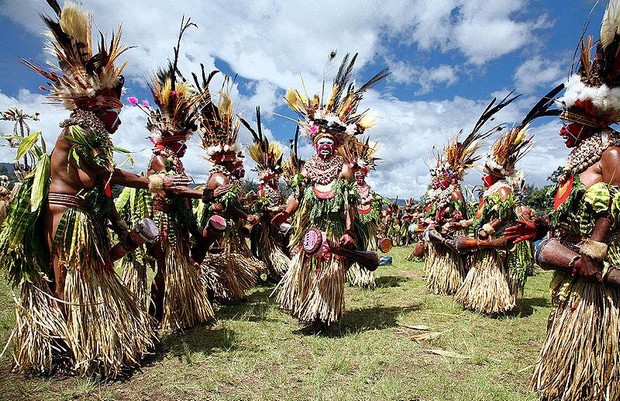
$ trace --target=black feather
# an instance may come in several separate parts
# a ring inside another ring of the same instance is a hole
[[[391,74],[389,67],[384,69],[379,72],[363,85],[360,89],[356,92],[361,94],[381,80],[385,78]]]
[[[556,95],[564,89],[564,83],[558,85],[549,92],[538,101],[528,113],[521,123],[520,125],[523,126],[537,118],[545,116],[554,116],[560,114],[561,110],[557,109],[549,110],[550,108],[555,102],[554,102]]]
[[[58,17],[60,18],[61,14],[61,8],[57,1],[55,0],[47,0],[48,5],[52,8]]]

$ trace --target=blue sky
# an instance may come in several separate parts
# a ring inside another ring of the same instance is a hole
[[[573,55],[584,25],[595,2],[587,0],[456,0],[412,1],[307,0],[303,1],[233,0],[209,1],[153,0],[148,1],[86,0],[80,3],[93,13],[94,26],[109,35],[119,23],[124,22],[123,42],[137,47],[126,53],[127,96],[149,99],[145,84],[150,74],[170,57],[182,15],[190,16],[199,26],[187,33],[182,44],[181,70],[186,73],[198,71],[200,62],[231,75],[238,74],[234,96],[237,110],[247,118],[252,118],[254,106],[262,106],[265,124],[273,138],[286,144],[294,132],[295,124],[273,113],[295,116],[284,104],[282,97],[288,87],[301,88],[300,73],[310,93],[319,92],[327,53],[336,48],[340,58],[348,52],[360,52],[355,77],[362,82],[387,65],[393,70],[392,76],[368,93],[362,104],[379,116],[379,124],[369,131],[371,138],[382,143],[381,161],[369,180],[384,196],[421,196],[429,181],[427,163],[431,162],[431,147],[440,146],[461,128],[468,131],[492,96],[501,96],[514,89],[523,96],[497,118],[510,124],[520,119],[536,100],[556,84],[567,78]],[[67,115],[67,111],[47,104],[38,87],[44,80],[20,64],[19,57],[42,61],[48,56],[42,51],[45,39],[38,13],[52,13],[44,0],[4,0],[0,12],[0,19],[3,41],[0,47],[0,109],[16,106],[30,112],[41,111],[41,122],[31,124],[53,142],[58,132],[58,122]],[[537,145],[521,164],[527,180],[537,185],[544,185],[546,177],[563,162],[567,152],[557,133],[560,123],[548,118],[531,128]],[[126,107],[121,115],[124,123],[114,138],[115,143],[136,152],[136,171],[143,170],[150,154],[144,115],[135,108]],[[200,156],[205,152],[195,143],[184,160],[188,170],[198,182],[205,179],[209,166]],[[602,0],[591,13],[589,30],[596,40],[606,2]],[[13,150],[0,147],[0,160],[10,161]],[[480,172],[470,172],[467,183],[479,183]],[[12,124],[0,123],[0,132],[11,131]],[[240,138],[243,143],[249,143],[249,134],[245,131]],[[303,152],[308,156],[311,150],[305,145]],[[485,152],[490,142],[482,146]]]

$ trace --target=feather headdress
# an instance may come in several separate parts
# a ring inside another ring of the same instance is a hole
[[[357,90],[350,78],[357,57],[356,53],[352,58],[348,53],[344,58],[333,81],[330,94],[325,98],[323,93],[320,97],[317,93],[311,98],[306,94],[290,88],[285,95],[285,99],[290,108],[298,114],[299,119],[298,123],[303,133],[311,138],[314,143],[322,136],[329,135],[334,138],[339,145],[343,144],[347,136],[360,134],[375,124],[375,118],[370,115],[368,111],[358,112],[358,106],[365,92],[379,81],[389,75],[389,69],[383,69]],[[335,59],[336,53],[332,52],[328,59],[328,63]]]
[[[364,140],[359,140],[354,137],[348,140],[339,150],[339,152],[343,157],[347,163],[351,165],[353,169],[369,169],[367,170],[375,169],[376,163],[379,158],[375,157],[380,147],[377,142],[370,142],[369,137]]]
[[[155,145],[187,140],[197,128],[197,120],[198,114],[196,106],[203,94],[198,93],[192,85],[183,78],[178,69],[180,43],[183,35],[188,28],[195,25],[188,17],[187,21],[183,16],[176,46],[174,48],[174,56],[173,61],[169,61],[167,67],[159,70],[151,79],[149,87],[157,108],[136,104],[148,115],[147,128],[152,133],[151,140]]]
[[[570,77],[565,84],[567,92],[558,100],[563,106],[564,110],[561,115],[563,119],[595,128],[604,127],[620,121],[620,0],[609,0],[601,25],[600,40],[594,44],[591,36],[581,40],[580,47],[581,52],[578,72]],[[594,58],[590,58],[595,48]]]
[[[41,16],[48,29],[49,41],[46,48],[49,53],[57,58],[57,64],[50,60],[45,67],[33,61],[22,60],[24,64],[47,79],[48,98],[55,104],[61,104],[69,110],[79,109],[94,110],[121,108],[122,104],[119,100],[124,80],[121,74],[126,62],[117,67],[114,64],[120,55],[129,48],[123,45],[120,41],[122,30],[120,26],[107,45],[103,34],[99,32],[100,40],[96,54],[93,48],[91,15],[78,5],[67,0],[62,9],[56,0],[47,0],[57,17]]]
[[[482,131],[483,126],[488,122],[493,120],[495,114],[515,100],[518,96],[511,97],[512,91],[506,97],[496,104],[497,99],[493,98],[481,115],[474,126],[472,130],[462,142],[459,141],[459,137],[462,132],[462,130],[453,137],[449,139],[444,149],[444,155],[447,169],[450,176],[446,179],[459,181],[463,179],[468,169],[475,166],[475,163],[481,158],[476,153],[482,144],[482,142],[495,132],[501,129],[502,125],[498,124],[485,131]]]
[[[269,142],[268,138],[263,134],[261,120],[260,107],[256,107],[257,130],[254,130],[246,120],[241,119],[242,124],[251,132],[253,139],[253,143],[248,148],[248,153],[252,159],[256,162],[257,166],[256,170],[262,180],[264,180],[282,174],[282,167],[284,151],[279,142]]]
[[[299,138],[300,130],[299,126],[297,126],[295,134],[294,139],[290,140],[290,154],[288,158],[282,162],[282,166],[283,174],[284,178],[287,183],[291,183],[296,177],[299,177],[305,161],[300,158],[298,152],[298,142]]]
[[[208,87],[211,80],[218,71],[213,71],[207,76],[204,70],[204,65],[201,64],[202,74],[202,82],[199,82],[198,78],[194,73],[193,76],[196,84],[203,95],[200,97],[199,106],[200,113],[199,117],[200,125],[199,131],[203,146],[207,151],[207,159],[215,164],[234,161],[244,157],[241,146],[237,142],[238,132],[241,124],[240,119],[233,111],[233,105],[230,93],[231,89],[229,77],[225,77],[222,88],[219,92],[219,100],[217,106],[213,102]]]
[[[495,176],[508,177],[514,175],[516,163],[525,156],[532,146],[532,138],[527,136],[527,131],[531,122],[539,117],[559,115],[561,111],[559,109],[550,107],[555,104],[555,96],[565,87],[562,83],[545,95],[533,106],[520,123],[497,138],[491,148],[491,151],[487,158],[484,169],[488,173]]]
[[[491,153],[487,159],[485,166],[485,171],[490,174],[497,177],[509,177],[514,174],[516,163],[524,157],[531,148],[532,144],[532,140],[527,135],[527,130],[529,125],[517,126],[507,131],[495,140],[491,148]]]

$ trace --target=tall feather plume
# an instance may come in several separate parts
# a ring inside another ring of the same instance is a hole
[[[619,33],[619,27],[618,23],[620,20],[620,2],[617,0],[610,0],[606,9],[602,20],[600,36],[600,41],[603,48],[608,47],[614,41],[616,37]]]
[[[551,110],[551,106],[555,106],[555,99],[558,94],[564,89],[564,83],[561,83],[554,88],[544,96],[535,104],[522,121],[519,125],[524,126],[528,124],[535,119],[546,116],[556,116],[560,114],[561,110],[556,108]]]
[[[351,79],[354,65],[358,55],[346,54],[341,63],[333,82],[331,91],[325,103],[324,87],[321,96],[315,95],[311,98],[294,89],[290,89],[286,92],[285,99],[290,108],[298,114],[299,121],[304,133],[312,138],[316,138],[316,133],[320,130],[332,133],[339,145],[345,142],[347,136],[363,133],[365,129],[371,126],[377,120],[372,116],[367,114],[367,110],[360,113],[357,109],[365,91],[389,74],[388,69],[383,69],[357,90]],[[336,56],[334,51],[329,56],[330,61]]]
[[[511,91],[507,96],[502,99],[499,103],[495,104],[497,99],[494,97],[487,107],[483,112],[477,121],[473,128],[472,132],[476,132],[480,130],[488,121],[493,119],[495,114],[518,98],[521,95],[510,97],[514,91]],[[492,129],[493,131],[497,126]]]
[[[221,88],[219,92],[219,100],[216,106],[208,95],[203,97],[204,102],[199,103],[200,116],[199,117],[201,129],[199,130],[204,148],[208,151],[212,161],[215,160],[211,157],[216,153],[236,153],[241,149],[238,149],[237,139],[239,128],[242,123],[240,117],[234,114],[232,99],[230,93],[232,86],[229,77],[225,77]],[[207,90],[208,83],[214,75],[212,72],[207,79],[203,67],[202,76],[204,86],[200,90],[203,92]]]
[[[217,70],[210,72],[208,76],[206,75],[204,64],[200,62],[201,72],[201,82],[195,72],[191,74],[198,92],[199,113],[204,116],[210,115],[211,119],[219,120],[219,116],[214,116],[213,114],[217,113],[217,109],[212,102],[212,98],[209,87],[210,83],[213,78],[219,71]]]
[[[48,80],[49,98],[54,103],[61,103],[71,110],[88,104],[89,99],[105,90],[112,88],[118,97],[122,86],[122,79],[121,75],[125,62],[116,68],[114,64],[120,55],[130,48],[123,45],[120,41],[123,26],[119,26],[108,47],[102,33],[99,31],[99,40],[98,51],[94,55],[92,39],[92,24],[90,14],[74,3],[66,1],[62,9],[56,0],[46,0],[49,5],[55,13],[55,17],[41,16],[48,29],[47,35],[49,40],[46,46],[48,52],[57,58],[57,65],[49,60],[45,67],[31,61],[21,60],[25,65],[42,75]],[[120,107],[120,100],[110,100],[115,106]]]
[[[241,122],[250,132],[253,138],[253,142],[248,148],[248,152],[250,156],[257,164],[258,169],[257,170],[259,173],[269,171],[279,174],[282,172],[282,160],[284,151],[281,145],[276,142],[269,142],[268,138],[263,133],[261,120],[260,107],[256,107],[256,111],[257,129],[255,130],[245,119],[241,118]]]
[[[181,22],[176,44],[173,48],[174,55],[172,60],[168,60],[167,66],[158,70],[154,75],[149,86],[154,100],[159,108],[160,112],[151,113],[147,127],[151,131],[159,133],[162,138],[171,137],[192,132],[196,129],[197,112],[195,107],[201,99],[194,88],[184,80],[178,68],[178,63],[180,55],[180,46],[183,35],[191,27],[198,27],[190,19],[183,16]]]
[[[335,58],[337,54],[337,50],[332,50],[329,55],[323,70],[323,77],[322,81],[321,98],[320,96],[321,101],[324,101],[325,95],[325,88],[327,77],[330,72],[333,61]],[[305,85],[303,81],[303,75],[302,78],[302,84],[304,87],[304,92],[306,92],[305,87]],[[307,95],[306,93],[306,97],[308,97]],[[319,106],[323,107],[323,105]]]
[[[364,165],[371,169],[375,169],[376,161],[380,159],[374,156],[378,151],[380,147],[378,143],[370,143],[369,137],[360,140],[355,137],[351,137],[339,150],[340,154],[342,155],[346,162],[355,166],[357,165],[362,166]]]
[[[620,0],[610,0],[606,9],[601,28],[601,36],[599,41],[599,45],[597,49],[597,59],[602,59],[604,62],[602,69],[604,73],[603,81],[611,87],[614,87],[620,84],[620,55],[618,54],[620,50]]]
[[[282,163],[284,179],[288,181],[301,172],[304,162],[298,155],[298,143],[300,132],[299,126],[297,126],[294,138],[290,140],[290,154],[287,160]]]
[[[340,66],[337,74],[333,81],[332,87],[332,91],[329,99],[325,106],[326,110],[333,111],[334,107],[337,103],[341,96],[346,86],[349,81],[353,68],[355,62],[357,58],[358,54],[357,53],[349,60],[350,54],[346,54]]]

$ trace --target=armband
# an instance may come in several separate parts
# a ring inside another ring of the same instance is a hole
[[[580,249],[581,253],[594,259],[600,261],[605,260],[607,256],[608,249],[608,245],[605,243],[592,240],[588,238],[584,240],[582,245]]]

